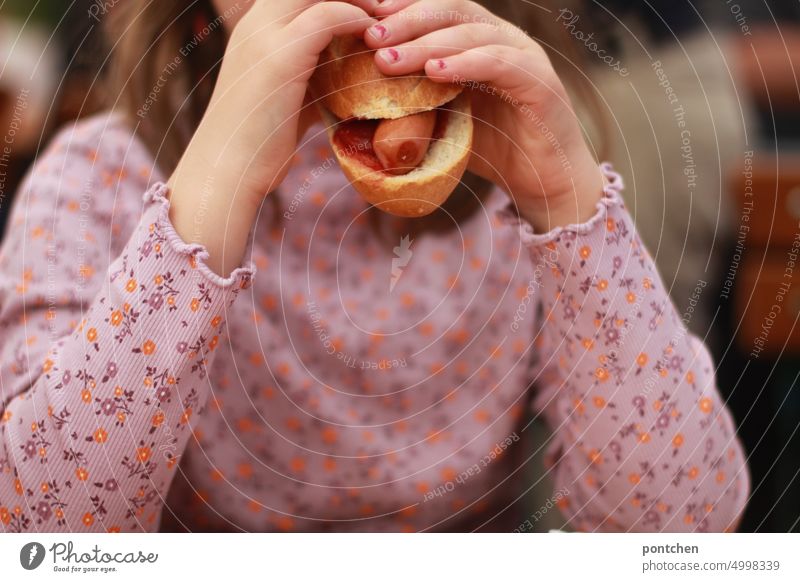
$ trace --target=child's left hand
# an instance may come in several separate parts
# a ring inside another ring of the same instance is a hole
[[[587,220],[593,214],[604,183],[602,172],[590,152],[564,88],[543,48],[520,29],[496,16],[478,4],[467,0],[384,0],[374,14],[385,19],[365,32],[365,40],[370,47],[377,49],[376,62],[384,74],[400,75],[422,70],[434,81],[461,83],[472,89],[475,129],[470,171],[494,182],[512,195],[522,217],[531,222],[538,231]]]

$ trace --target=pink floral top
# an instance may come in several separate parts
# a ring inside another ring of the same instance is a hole
[[[715,386],[714,366],[704,345],[687,333],[620,198],[621,178],[604,165],[610,184],[591,221],[539,235],[506,210],[507,196],[494,191],[482,212],[449,233],[398,239],[395,249],[379,241],[365,218],[365,205],[337,168],[321,127],[301,148],[280,193],[282,216],[278,227],[268,203],[252,234],[251,264],[223,279],[206,268],[204,248],[182,241],[169,222],[166,186],[146,149],[116,115],[103,115],[64,130],[36,164],[19,193],[0,257],[0,521],[3,531],[153,531],[167,518],[190,530],[391,530],[458,529],[487,520],[506,502],[503,485],[526,470],[525,430],[541,414],[553,432],[548,445],[549,470],[567,526],[583,530],[720,531],[732,527],[747,501],[749,483],[743,452]]]

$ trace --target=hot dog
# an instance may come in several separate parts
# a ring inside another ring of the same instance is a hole
[[[322,52],[319,64],[310,82],[310,88],[327,128],[328,136],[343,173],[367,202],[386,212],[399,216],[420,217],[435,211],[454,191],[466,169],[471,152],[473,129],[470,94],[461,85],[436,83],[421,73],[390,77],[382,74],[375,63],[375,54],[358,37],[338,37]]]
[[[391,174],[398,175],[408,174],[422,162],[428,150],[436,122],[436,111],[434,110],[394,119],[385,119],[380,122],[373,137],[373,148],[384,169]]]

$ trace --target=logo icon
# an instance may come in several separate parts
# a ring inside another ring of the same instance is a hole
[[[37,542],[30,542],[23,546],[20,552],[20,562],[23,568],[27,570],[33,570],[40,566],[45,557],[45,549],[43,545]]]
[[[394,247],[393,251],[395,256],[392,260],[390,287],[390,293],[394,291],[395,286],[402,275],[405,268],[410,261],[413,254],[411,250],[412,241],[408,234],[401,239],[399,246]]]

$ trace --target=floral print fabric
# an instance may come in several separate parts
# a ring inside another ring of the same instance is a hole
[[[156,531],[165,513],[188,529],[267,531],[412,531],[447,528],[491,517],[491,502],[509,475],[509,455],[527,456],[519,438],[532,416],[542,414],[553,431],[548,457],[566,522],[581,530],[720,531],[733,526],[747,499],[749,484],[742,450],[714,383],[713,365],[702,342],[688,335],[620,198],[621,179],[604,165],[610,183],[594,217],[589,222],[539,235],[509,211],[504,193],[493,192],[483,212],[448,233],[409,238],[401,233],[394,248],[379,241],[365,217],[365,206],[336,167],[321,127],[301,146],[273,211],[267,206],[254,231],[247,265],[223,279],[205,267],[206,250],[182,240],[169,223],[167,189],[149,154],[117,116],[105,114],[63,131],[34,167],[19,194],[0,257],[0,523],[3,531]]]

